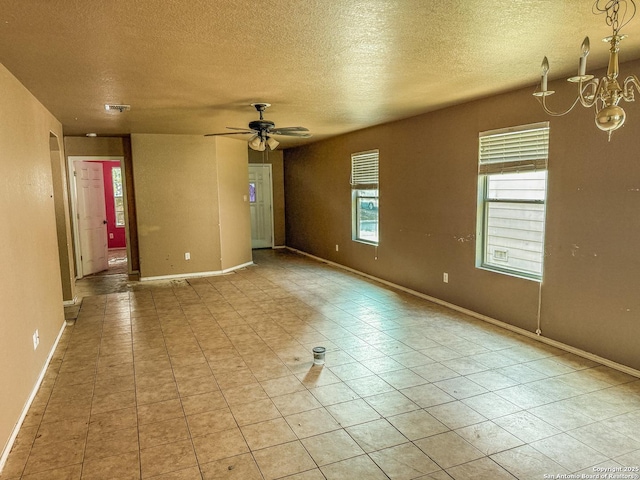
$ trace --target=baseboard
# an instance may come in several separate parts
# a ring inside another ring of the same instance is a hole
[[[239,265],[229,268],[221,270],[223,274],[231,272],[237,270],[245,268],[249,266],[254,265],[254,262],[252,261]]]
[[[22,410],[21,414],[3,451],[0,457],[0,474],[2,472],[20,429],[31,405],[41,385],[49,365],[57,347],[61,337],[66,327],[66,321],[63,323],[46,360],[40,374],[32,391]]]
[[[169,275],[158,276],[144,277],[140,277],[140,282],[165,280],[180,279],[193,278],[211,276],[217,276],[226,274],[234,271],[240,269],[253,265],[253,261],[225,269],[217,271],[208,271],[202,272],[188,273]]]
[[[624,365],[552,339],[521,328],[479,313],[442,300],[374,276],[308,253],[291,247],[285,247],[289,250],[319,261],[364,277],[424,299],[494,325],[565,351],[609,367],[630,375],[640,378],[640,371],[628,366]]]
[[[276,249],[284,249],[289,248],[285,245],[277,245],[279,246],[274,246],[271,248]]]
[[[76,295],[72,300],[69,300],[63,301],[63,306],[72,306],[76,304],[78,299]]]

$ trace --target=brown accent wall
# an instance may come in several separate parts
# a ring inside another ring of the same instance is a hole
[[[48,356],[64,323],[63,301],[54,198],[50,134],[62,139],[62,126],[4,66],[0,65],[0,110],[3,119],[0,129],[0,206],[1,229],[0,235],[0,336],[0,455],[5,448],[44,366]],[[32,336],[37,328],[41,342],[34,352]]]
[[[260,152],[249,149],[249,163],[261,164],[267,163],[272,165],[272,185],[274,228],[274,246],[283,246],[286,244],[285,228],[285,205],[284,182],[284,173],[283,150],[270,151],[267,156],[262,152]]]
[[[614,133],[611,142],[593,124],[593,112],[582,108],[564,117],[547,117],[532,96],[532,87],[356,132],[288,151],[284,153],[287,245],[533,332],[536,328],[540,283],[476,268],[477,171],[478,132],[550,120],[550,145],[544,282],[542,286],[541,323],[542,335],[640,370],[637,340],[640,336],[640,167],[637,150],[640,136],[640,108],[632,103],[623,105],[628,114],[626,126]],[[380,152],[380,241],[379,248],[351,241],[350,154],[377,148]],[[640,70],[640,61],[621,65],[622,72]],[[565,90],[564,82],[551,82],[549,89]],[[550,103],[569,101],[565,98],[550,97]],[[443,272],[449,273],[449,283],[443,283]]]

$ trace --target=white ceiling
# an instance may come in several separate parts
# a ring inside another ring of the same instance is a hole
[[[592,15],[592,0],[274,0],[270,2],[231,0],[0,0],[0,61],[63,123],[65,135],[147,133],[201,134],[225,131],[225,126],[242,127],[258,117],[250,102],[268,102],[273,105],[264,116],[280,127],[304,125],[315,135],[310,139],[283,140],[283,147],[291,146],[430,111],[483,96],[533,85],[539,80],[539,65],[545,54],[551,62],[550,78],[566,77],[576,71],[582,38],[588,34],[593,41],[588,70],[607,65],[607,46],[598,40],[611,34],[603,16]],[[623,32],[631,35],[622,44],[621,61],[640,58],[640,18],[636,18]],[[104,103],[130,103],[132,111],[123,113],[104,111]]]

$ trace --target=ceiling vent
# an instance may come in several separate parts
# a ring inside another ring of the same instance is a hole
[[[131,107],[130,105],[120,104],[105,104],[105,110],[109,111],[113,110],[118,111],[121,113],[125,111],[129,111]]]

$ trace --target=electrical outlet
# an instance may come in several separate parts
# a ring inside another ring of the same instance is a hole
[[[336,244],[335,249],[337,251],[339,251],[339,246],[340,245]]]
[[[449,278],[448,273],[444,272],[446,273],[443,273],[443,281],[444,283],[448,283],[449,282]]]
[[[38,329],[36,329],[33,335],[33,346],[34,350],[36,350],[39,344],[39,334]]]
[[[185,260],[190,260],[190,252],[186,252],[184,256],[185,256]]]
[[[109,239],[114,239],[114,235],[113,233],[109,233]]]

